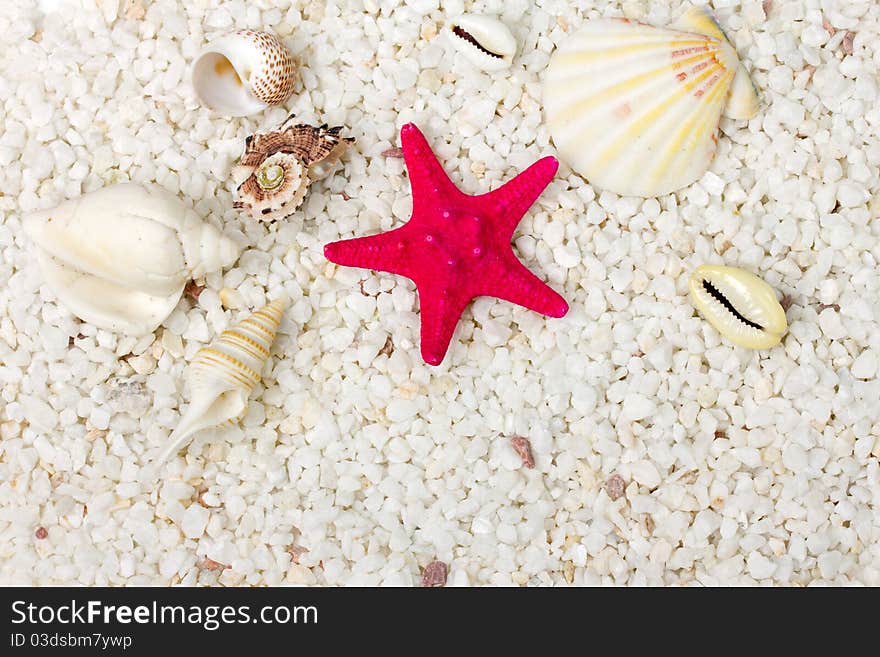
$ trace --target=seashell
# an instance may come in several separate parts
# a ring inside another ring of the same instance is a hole
[[[772,347],[779,343],[787,328],[785,313],[772,287],[754,275],[739,268],[711,265],[702,265],[695,270],[690,279],[691,295],[698,310],[721,334],[740,346],[752,349],[764,349]]]
[[[77,317],[98,327],[133,335],[144,335],[152,332],[171,312],[177,304],[188,280],[230,266],[238,258],[239,248],[215,227],[204,222],[176,196],[157,187],[146,187],[133,183],[119,183],[62,203],[58,207],[29,214],[23,220],[24,231],[38,248],[38,260],[47,283],[61,302]]]
[[[286,296],[273,301],[246,319],[224,331],[214,344],[199,351],[188,367],[187,376],[192,400],[186,413],[169,438],[168,444],[153,464],[156,469],[185,446],[196,432],[206,428],[233,423],[244,415],[251,390],[261,379],[261,374],[288,302]]]
[[[750,119],[758,113],[759,100],[757,90],[743,64],[739,63],[728,93],[727,99],[723,112],[723,116],[733,119]],[[721,27],[710,11],[703,6],[693,7],[684,13],[672,27],[678,30],[711,36],[719,40],[729,43],[729,40]]]
[[[488,16],[467,14],[451,21],[448,28],[449,37],[453,46],[467,58],[474,65],[488,71],[505,69],[510,66],[517,50],[517,43],[508,27],[497,19]]]
[[[328,128],[326,124],[318,127],[294,123],[295,118],[292,114],[276,131],[249,136],[246,141],[244,155],[231,174],[238,184],[234,207],[248,210],[255,219],[269,222],[289,216],[301,205],[310,184],[330,174],[353,139],[339,137],[342,126]]]
[[[544,82],[543,98],[548,128],[562,158],[591,183],[619,194],[649,197],[668,193],[687,185],[703,175],[715,155],[719,122],[724,111],[735,117],[751,116],[757,109],[757,95],[734,50],[710,14],[701,8],[687,13],[680,21],[681,29],[664,29],[624,19],[590,20],[552,55]]]
[[[241,30],[212,41],[195,60],[192,71],[192,82],[196,94],[207,107],[221,114],[229,116],[245,116],[261,111],[271,105],[279,105],[289,98],[293,91],[295,66],[291,53],[279,38],[269,33],[246,30]]]

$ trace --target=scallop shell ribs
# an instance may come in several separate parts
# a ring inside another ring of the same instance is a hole
[[[757,110],[757,95],[736,53],[712,17],[703,8],[686,13],[673,29],[660,28],[624,19],[590,20],[552,55],[544,80],[543,101],[548,128],[562,159],[594,186],[623,195],[650,197],[666,194],[690,184],[704,175],[716,152],[719,124],[724,113],[734,118],[750,118]]]

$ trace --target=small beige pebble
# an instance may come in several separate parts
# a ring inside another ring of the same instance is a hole
[[[652,462],[643,459],[630,464],[630,471],[633,479],[640,484],[650,489],[656,488],[661,483],[661,477],[659,472]]]
[[[18,436],[21,432],[21,425],[17,422],[11,421],[0,424],[0,440],[9,440]]]
[[[854,378],[867,380],[873,378],[878,368],[878,358],[876,353],[872,349],[868,348],[861,352],[855,359],[851,367],[851,372]]]
[[[157,363],[155,357],[143,355],[145,356],[138,356],[128,359],[128,363],[137,374],[149,374],[155,370]]]
[[[162,333],[161,344],[164,349],[175,358],[181,358],[184,354],[184,349],[182,340],[180,336],[175,334],[165,328]]]
[[[149,355],[158,361],[162,357],[165,351],[163,346],[161,344],[161,340],[155,340],[150,346],[149,351]]]
[[[108,431],[109,430],[93,428],[88,430],[85,436],[85,440],[90,442],[96,440],[100,439],[107,435]]]
[[[225,287],[220,290],[219,296],[222,306],[227,309],[237,310],[244,308],[245,304],[242,295],[236,289]]]
[[[516,572],[511,574],[511,578],[517,585],[522,586],[526,585],[530,578],[528,574],[521,571]]]
[[[302,565],[294,563],[289,567],[286,578],[288,583],[302,585],[311,585],[315,584],[317,580],[310,569]]]
[[[436,24],[432,21],[423,24],[420,33],[421,37],[426,40],[430,40],[437,36],[438,32]]]
[[[437,92],[441,88],[443,81],[435,69],[425,69],[420,72],[418,79],[418,86],[433,92]]]
[[[701,407],[706,408],[713,407],[718,397],[718,392],[709,386],[701,386],[697,392],[697,400]]]
[[[125,18],[131,20],[144,20],[146,13],[146,9],[143,4],[143,0],[125,0],[124,13]]]
[[[636,270],[633,276],[633,280],[631,286],[632,291],[636,294],[641,294],[646,290],[650,281],[646,275],[640,270]]]

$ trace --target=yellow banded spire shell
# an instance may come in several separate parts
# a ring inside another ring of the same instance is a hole
[[[732,119],[751,119],[757,114],[759,107],[759,99],[757,91],[744,65],[740,62],[737,68],[729,89],[723,111],[723,116]],[[706,35],[728,43],[730,43],[725,33],[710,11],[705,6],[693,7],[687,11],[674,23],[673,28],[687,32]]]
[[[261,379],[261,372],[268,357],[288,301],[286,296],[273,301],[244,320],[224,331],[215,343],[200,350],[188,367],[187,378],[190,388],[191,402],[186,413],[169,439],[169,443],[153,464],[158,468],[189,442],[194,434],[203,429],[233,422],[241,418],[246,412],[249,393]]]
[[[702,265],[695,270],[689,282],[692,299],[700,314],[724,336],[736,344],[751,349],[766,349],[777,345],[787,330],[787,322],[784,310],[778,300],[775,292],[771,286],[753,274],[738,268],[714,265]]]

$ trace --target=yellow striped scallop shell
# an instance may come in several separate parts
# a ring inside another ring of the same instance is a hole
[[[280,298],[270,303],[246,319],[224,331],[215,343],[199,351],[189,366],[187,375],[191,393],[191,403],[185,415],[169,439],[169,443],[154,463],[157,467],[174,455],[201,429],[236,421],[245,414],[249,393],[260,380],[263,366],[268,357],[284,312],[288,304],[287,298]]]
[[[550,133],[562,159],[594,185],[624,195],[650,197],[674,191],[701,177],[714,157],[720,118],[728,104],[736,118],[747,118],[757,110],[757,96],[734,50],[708,12],[699,9],[687,13],[676,25],[681,29],[664,29],[624,19],[591,20],[553,54],[544,81],[543,102]]]

